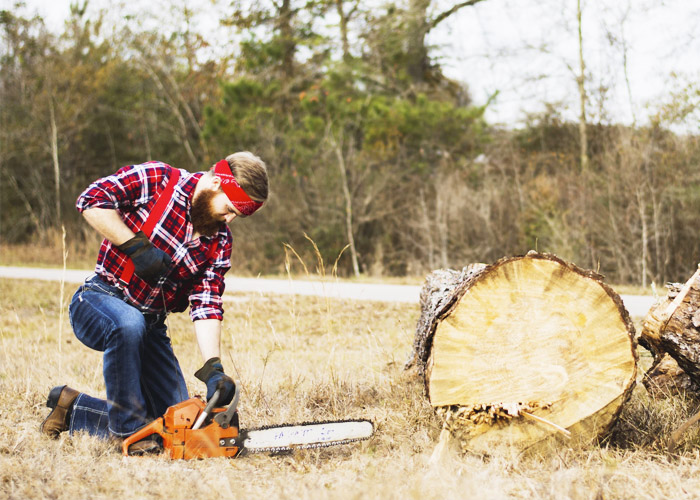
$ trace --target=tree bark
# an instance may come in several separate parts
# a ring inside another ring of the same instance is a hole
[[[343,61],[349,63],[352,58],[350,51],[350,46],[348,34],[348,25],[358,8],[359,3],[355,3],[348,12],[345,12],[344,0],[335,0],[336,11],[339,17],[339,23],[341,38],[341,43],[343,55]]]
[[[294,58],[296,51],[296,44],[292,22],[297,12],[292,8],[290,0],[282,0],[281,4],[278,11],[278,15],[275,28],[279,33],[282,49],[282,70],[284,78],[291,80],[294,76],[295,70],[295,63]]]
[[[427,81],[430,68],[430,61],[428,48],[426,41],[427,34],[441,23],[464,7],[472,6],[485,0],[465,0],[452,6],[431,19],[428,14],[428,10],[431,4],[431,0],[410,0],[407,16],[407,26],[405,31],[406,49],[406,71],[412,82],[416,84],[422,84]]]
[[[647,283],[647,277],[648,273],[647,269],[648,253],[648,228],[646,218],[646,205],[641,188],[638,188],[636,194],[642,231],[641,238],[642,247],[641,264],[641,277],[642,287],[646,289]]]
[[[635,385],[637,360],[634,327],[620,298],[596,273],[583,270],[552,255],[530,252],[527,256],[504,258],[490,266],[474,265],[459,271],[441,269],[429,275],[421,293],[421,314],[408,367],[415,366],[424,379],[426,394],[445,426],[467,451],[491,454],[504,447],[520,451],[538,449],[567,434],[581,442],[591,442],[610,430]]]
[[[353,202],[350,190],[342,142],[338,143],[329,127],[328,135],[336,155],[341,178],[341,182],[345,206],[344,210],[345,216],[345,223],[346,235],[350,251],[353,270],[355,277],[360,277],[359,261],[354,238]]]
[[[669,291],[666,298],[649,311],[643,322],[640,344],[652,352],[654,359],[652,366],[645,374],[643,382],[649,392],[661,396],[688,391],[696,392],[700,386],[700,267],[685,284],[668,284]]]

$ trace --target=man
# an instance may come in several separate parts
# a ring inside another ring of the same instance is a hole
[[[41,431],[55,438],[63,431],[83,431],[99,437],[122,440],[150,421],[162,415],[168,407],[188,398],[187,389],[178,361],[173,352],[165,323],[167,313],[184,311],[188,304],[204,366],[194,374],[207,385],[207,400],[220,389],[219,406],[231,402],[235,388],[233,380],[225,374],[220,359],[220,337],[223,308],[224,276],[231,266],[232,235],[227,225],[237,217],[250,216],[268,197],[268,179],[265,163],[250,152],[238,152],[217,163],[210,171],[191,174],[160,162],[153,162],[125,167],[114,174],[94,182],[79,196],[76,206],[90,225],[105,238],[101,246],[95,272],[76,292],[69,307],[71,324],[77,338],[90,348],[103,352],[103,370],[107,400],[98,399],[65,386],[57,386],[50,392],[46,406],[53,409],[41,426]],[[155,445],[151,441],[135,451],[150,452]]]

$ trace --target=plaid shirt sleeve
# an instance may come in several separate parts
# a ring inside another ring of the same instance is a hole
[[[89,208],[122,209],[129,209],[146,204],[153,196],[165,178],[167,168],[161,162],[151,162],[143,164],[127,166],[119,169],[115,174],[96,180],[77,198],[76,207],[80,213]]]
[[[226,227],[225,236],[217,238],[216,242],[217,248],[216,252],[205,269],[200,280],[195,283],[189,296],[190,306],[190,316],[193,321],[204,319],[223,319],[223,307],[222,298],[225,287],[224,276],[231,266],[232,240],[230,230]]]

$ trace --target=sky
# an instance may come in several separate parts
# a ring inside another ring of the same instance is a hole
[[[474,6],[463,8],[433,31],[427,41],[435,47],[432,53],[442,64],[446,75],[467,84],[475,104],[482,105],[498,92],[487,108],[486,117],[489,122],[514,127],[525,123],[529,115],[541,112],[550,104],[555,105],[565,119],[576,120],[579,112],[576,78],[579,63],[575,0],[486,0]],[[700,82],[700,0],[581,0],[584,56],[586,64],[586,88],[590,97],[587,113],[590,121],[645,124],[674,89],[689,81]],[[24,0],[29,10],[42,16],[51,30],[60,31],[69,13],[70,0]],[[217,16],[208,0],[187,0],[188,5],[200,5],[198,19],[216,29]],[[125,12],[138,13],[147,3],[123,0],[120,8]],[[455,2],[433,0],[433,13],[439,13]],[[106,0],[91,0],[91,8],[115,4]],[[0,9],[11,9],[15,0],[0,0]],[[161,7],[169,4],[169,0],[160,0]],[[691,124],[696,132],[699,126]],[[174,0],[181,4],[186,0]]]
[[[543,111],[546,102],[564,104],[566,118],[575,119],[579,112],[576,76],[579,66],[576,15],[576,0],[488,0],[474,7],[462,9],[433,39],[442,46],[448,75],[458,78],[464,76],[477,102],[484,102],[490,95],[499,90],[493,118],[510,123],[522,121],[528,112]],[[583,47],[586,66],[586,87],[592,100],[588,114],[595,120],[644,124],[655,111],[661,101],[668,98],[669,91],[686,81],[700,81],[700,0],[582,0]],[[599,89],[605,89],[605,101],[601,111]]]

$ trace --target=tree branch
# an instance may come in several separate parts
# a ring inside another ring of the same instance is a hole
[[[443,12],[436,16],[433,20],[428,23],[428,27],[427,32],[431,31],[434,28],[440,23],[464,7],[472,6],[485,0],[466,0],[458,4]]]

